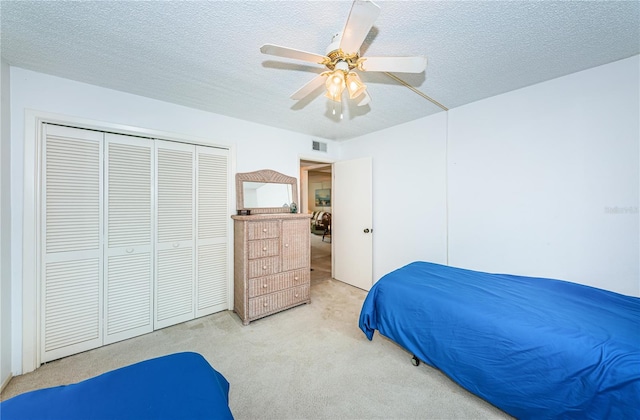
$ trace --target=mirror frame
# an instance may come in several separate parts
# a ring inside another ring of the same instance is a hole
[[[292,197],[298,208],[296,214],[299,210],[297,183],[297,178],[288,176],[272,170],[265,169],[252,172],[240,173],[236,173],[236,204],[237,210],[250,210],[252,214],[277,213],[290,213],[290,207],[275,207],[253,208],[248,208],[244,207],[244,194],[243,185],[244,181],[251,182],[278,183],[279,184],[290,184],[292,188]]]

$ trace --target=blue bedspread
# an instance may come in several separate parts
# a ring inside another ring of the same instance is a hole
[[[565,281],[478,272],[423,262],[415,262],[383,276],[371,289],[363,305],[359,322],[360,327],[371,341],[375,330],[399,344],[422,360],[442,371],[463,387],[517,418],[555,418],[640,419],[640,299]]]
[[[233,419],[228,403],[229,383],[220,373],[213,369],[203,357],[196,353],[187,352],[174,354],[142,362],[105,373],[101,375],[75,384],[37,390],[22,394],[0,403],[0,416],[1,420],[18,419],[63,419],[67,420],[112,419]]]

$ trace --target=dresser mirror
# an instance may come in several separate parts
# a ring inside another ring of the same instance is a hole
[[[298,194],[297,189],[297,179],[272,170],[260,170],[255,172],[241,173],[236,174],[236,190],[237,210],[250,210],[251,214],[274,213],[287,213],[291,212],[291,204],[295,202],[297,207]]]

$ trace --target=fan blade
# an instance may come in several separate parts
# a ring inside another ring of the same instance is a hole
[[[362,96],[362,98],[357,104],[357,106],[363,106],[369,104],[371,100],[371,98],[367,91],[365,90],[361,96]]]
[[[313,79],[291,95],[291,99],[298,100],[304,98],[325,83],[327,77],[320,74]]]
[[[425,70],[427,63],[426,57],[420,56],[413,57],[364,57],[361,67],[363,71],[374,72],[389,72],[412,73],[420,73]]]
[[[339,48],[346,53],[351,53],[358,52],[366,37],[378,16],[380,12],[380,7],[370,1],[355,0],[342,33],[342,37]]]
[[[321,64],[325,57],[321,55],[304,51],[294,49],[286,47],[269,44],[265,44],[259,50],[264,54],[277,56]]]

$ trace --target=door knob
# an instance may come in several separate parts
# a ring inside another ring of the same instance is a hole
[[[364,233],[369,233],[370,231],[370,229],[366,228],[365,230],[364,228]]]

